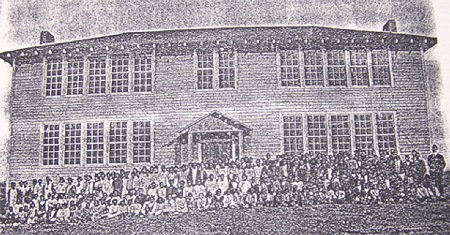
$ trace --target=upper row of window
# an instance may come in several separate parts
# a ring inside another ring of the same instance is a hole
[[[280,53],[280,77],[282,86],[350,86],[367,86],[371,85],[378,86],[391,86],[390,63],[389,56],[389,52],[385,50],[375,50],[371,51],[361,50],[349,50],[351,51],[337,50],[326,51],[320,50],[311,50],[299,52],[294,49],[289,51],[284,51]]]
[[[279,69],[278,76],[282,86],[387,86],[391,85],[389,54],[387,50],[375,50],[371,51],[361,50],[333,50],[329,51],[319,50],[308,50],[304,51],[292,50],[285,50],[278,53]],[[104,94],[108,92],[114,93],[133,92],[153,92],[154,62],[151,56],[139,56],[132,59],[127,55],[109,57],[100,57],[72,59],[67,61],[67,65],[62,63],[62,59],[50,59],[46,61],[45,96],[61,96],[64,90],[66,95],[97,94]],[[231,50],[202,50],[196,52],[197,89],[236,88],[236,62],[235,53]],[[66,68],[67,74],[63,73]]]

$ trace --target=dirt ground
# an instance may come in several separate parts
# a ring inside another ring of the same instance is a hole
[[[16,227],[9,226],[0,230],[2,234],[450,234],[450,202],[437,202],[425,204],[361,205],[327,205],[309,206],[294,208],[262,208],[239,210],[231,209],[190,214],[166,215],[144,218],[130,218],[125,220],[113,219],[81,224],[49,225],[23,225]]]

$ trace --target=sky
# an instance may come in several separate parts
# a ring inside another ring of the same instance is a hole
[[[259,25],[318,25],[379,31],[388,19],[396,19],[399,32],[437,36],[439,40],[438,45],[427,53],[427,59],[440,59],[441,65],[448,62],[445,55],[450,54],[448,27],[446,22],[450,22],[448,14],[449,5],[446,0],[298,0],[208,0],[204,1],[192,0],[80,0],[0,0],[0,51],[9,50],[38,45],[40,32],[44,30],[50,31],[55,37],[57,42],[93,37],[124,32],[163,29],[228,26]],[[0,62],[0,143],[5,141],[8,135],[8,120],[4,111],[6,102],[5,95],[10,85],[10,68],[5,62]],[[450,75],[449,66],[441,66],[443,77]],[[442,101],[450,100],[448,95],[443,92]],[[443,78],[443,87],[450,87],[447,81]],[[5,165],[4,159],[0,158],[0,166]],[[447,109],[445,113],[447,121],[450,113]],[[441,106],[450,108],[449,104],[442,103]],[[438,16],[435,22],[434,15]]]
[[[191,0],[96,0],[2,0],[6,9],[8,27],[5,31],[5,36],[8,43],[4,45],[0,49],[17,48],[39,44],[39,32],[45,29],[53,33],[58,41],[64,41],[128,31],[136,31],[160,29],[248,25],[323,25],[350,28],[357,28],[373,30],[380,30],[388,18],[397,19],[400,31],[410,33],[431,35],[435,33],[430,0],[416,0],[412,1],[398,0],[252,0],[209,0],[205,1]]]

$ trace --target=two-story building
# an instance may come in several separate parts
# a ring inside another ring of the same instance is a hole
[[[427,102],[427,82],[423,59],[424,53],[437,43],[437,39],[425,36],[397,33],[394,21],[390,21],[381,32],[307,26],[279,27],[248,27],[193,29],[134,32],[60,43],[48,42],[49,34],[43,34],[43,45],[0,53],[0,58],[11,64],[13,72],[10,106],[11,116],[11,141],[9,161],[10,179],[41,177],[45,175],[71,175],[103,170],[138,167],[151,164],[181,164],[219,159],[229,161],[243,157],[262,158],[268,154],[295,154],[308,152],[330,154],[359,151],[395,151],[406,153],[414,149],[427,153],[430,143]]]

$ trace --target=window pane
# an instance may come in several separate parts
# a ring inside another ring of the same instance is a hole
[[[103,58],[91,58],[89,61],[89,89],[88,93],[91,94],[102,94],[106,93],[106,60]]]
[[[284,117],[283,118],[284,136],[283,140],[284,149],[284,153],[289,154],[298,154],[303,152],[303,148],[302,127],[302,117],[300,116],[286,116]]]
[[[305,85],[308,86],[322,86],[324,85],[323,64],[323,60],[322,51],[305,51],[304,54],[305,64],[304,62],[305,76]]]
[[[60,96],[62,92],[62,61],[60,60],[48,60],[46,66],[46,96]]]
[[[299,67],[299,62],[298,51],[294,50],[290,50],[288,51],[284,51],[280,52],[281,74],[281,82],[282,86],[299,86],[300,84]]]
[[[87,156],[86,163],[89,164],[101,164],[105,161],[103,160],[104,150],[104,127],[103,123],[88,123],[87,126]]]
[[[327,151],[327,138],[326,129],[325,116],[323,115],[311,115],[307,116],[308,138],[308,150],[314,154],[319,153],[326,153]]]
[[[44,125],[43,148],[43,164],[46,165],[58,165],[59,163],[59,125]]]
[[[110,125],[110,163],[126,163],[127,161],[127,122],[111,122]]]
[[[394,114],[390,113],[380,113],[382,114],[377,114],[377,131],[378,145],[379,151],[384,151],[391,152],[391,151],[396,149],[396,142],[395,127]]]
[[[129,74],[129,61],[128,56],[113,56],[112,61],[111,59],[112,69],[111,77],[112,81],[111,88],[111,92],[114,93],[128,92]]]
[[[234,57],[233,53],[229,52],[219,52],[219,87],[222,88],[235,88],[235,76],[234,61]]]
[[[136,58],[135,60],[134,81],[134,91],[137,92],[152,92],[152,62],[150,58],[143,57],[141,58]]]
[[[213,84],[213,51],[203,50],[202,51],[198,51],[198,68],[197,66],[198,89],[211,89],[213,88],[212,84]]]
[[[84,78],[84,62],[81,60],[75,60],[73,61],[69,61],[68,64],[68,78],[67,91],[67,95],[78,95],[83,94]]]
[[[375,50],[373,51],[372,52],[372,57],[373,79],[373,85],[391,85],[389,66],[388,52],[385,50]]]
[[[327,69],[328,81],[328,85],[331,86],[347,86],[347,78],[345,66],[345,55],[344,51],[327,51],[327,59],[328,65]]]
[[[64,148],[65,146],[64,159],[64,164],[80,164],[81,162],[81,124],[66,124],[65,127],[65,141]]]
[[[138,122],[134,122],[133,125],[133,161],[134,163],[143,162],[150,162],[151,160],[151,122],[149,121],[142,121]]]
[[[354,51],[350,51],[350,68],[352,84],[354,86],[368,86],[369,84],[368,72],[367,63],[367,52],[363,50],[352,50]]]
[[[331,118],[331,122],[332,142],[333,152],[336,153],[350,153],[351,149],[350,133],[349,118],[347,115],[332,115]]]
[[[355,140],[356,150],[360,150],[364,152],[369,153],[369,151],[373,150],[373,145],[372,124],[372,119],[370,114],[359,114],[354,116],[355,134]]]

